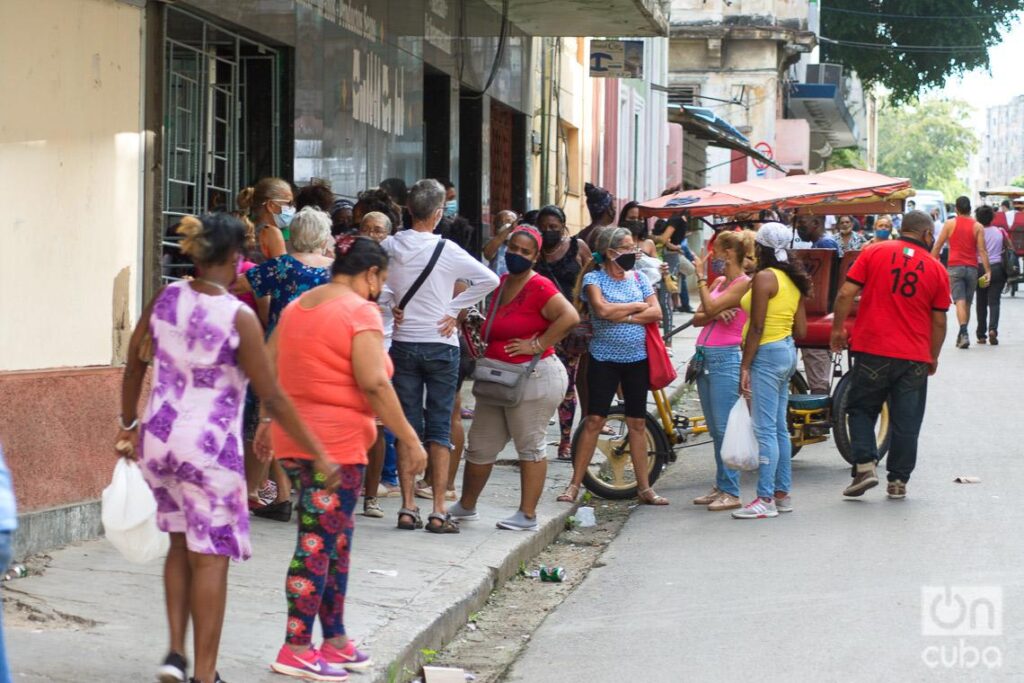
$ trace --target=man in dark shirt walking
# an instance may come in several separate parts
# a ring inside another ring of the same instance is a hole
[[[918,437],[925,410],[928,377],[936,372],[939,354],[946,334],[946,318],[951,302],[948,274],[939,261],[931,256],[934,223],[923,211],[911,211],[903,217],[900,239],[877,244],[864,251],[850,269],[835,303],[831,342],[833,352],[841,352],[849,343],[854,359],[847,414],[854,463],[852,483],[843,491],[845,496],[859,496],[879,483],[876,473],[877,453],[875,425],[884,402],[888,401],[892,433],[888,461],[888,497],[895,499],[905,498],[907,483],[916,463]],[[849,341],[844,324],[858,293],[862,298]]]

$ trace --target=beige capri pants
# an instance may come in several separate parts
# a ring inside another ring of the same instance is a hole
[[[540,360],[528,379],[523,399],[518,406],[508,408],[491,405],[478,401],[474,409],[474,418],[467,438],[466,461],[479,465],[490,465],[495,463],[499,452],[512,440],[520,461],[536,462],[546,459],[546,449],[548,422],[564,398],[569,383],[564,364],[554,354]]]

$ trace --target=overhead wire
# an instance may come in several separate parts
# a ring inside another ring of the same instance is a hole
[[[983,14],[971,15],[936,15],[932,16],[926,15],[914,15],[883,13],[860,10],[853,10],[826,5],[822,5],[822,10],[845,14],[878,18],[905,19],[918,21],[921,20],[954,20],[958,21],[969,20],[997,20],[996,16]]]
[[[919,52],[952,53],[978,51],[988,51],[989,47],[982,45],[917,45],[891,44],[855,41],[831,39],[820,35],[818,39],[821,43],[868,49],[873,49],[908,52]]]

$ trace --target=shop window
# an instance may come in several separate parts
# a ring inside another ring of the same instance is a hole
[[[581,174],[580,172],[581,162],[579,146],[579,133],[578,129],[564,122],[560,122],[558,145],[559,143],[557,190],[557,200],[560,205],[566,195],[579,196],[582,192]]]

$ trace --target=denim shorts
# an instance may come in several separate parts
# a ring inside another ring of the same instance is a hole
[[[978,275],[978,271],[977,267],[965,266],[953,266],[948,268],[948,273],[951,285],[952,298],[954,302],[965,300],[969,306],[972,301],[977,287]]]
[[[459,377],[460,350],[458,346],[435,342],[429,343],[404,342],[394,341],[389,352],[394,365],[394,374],[392,382],[406,418],[425,444],[434,443],[447,448],[451,447],[451,418]]]

